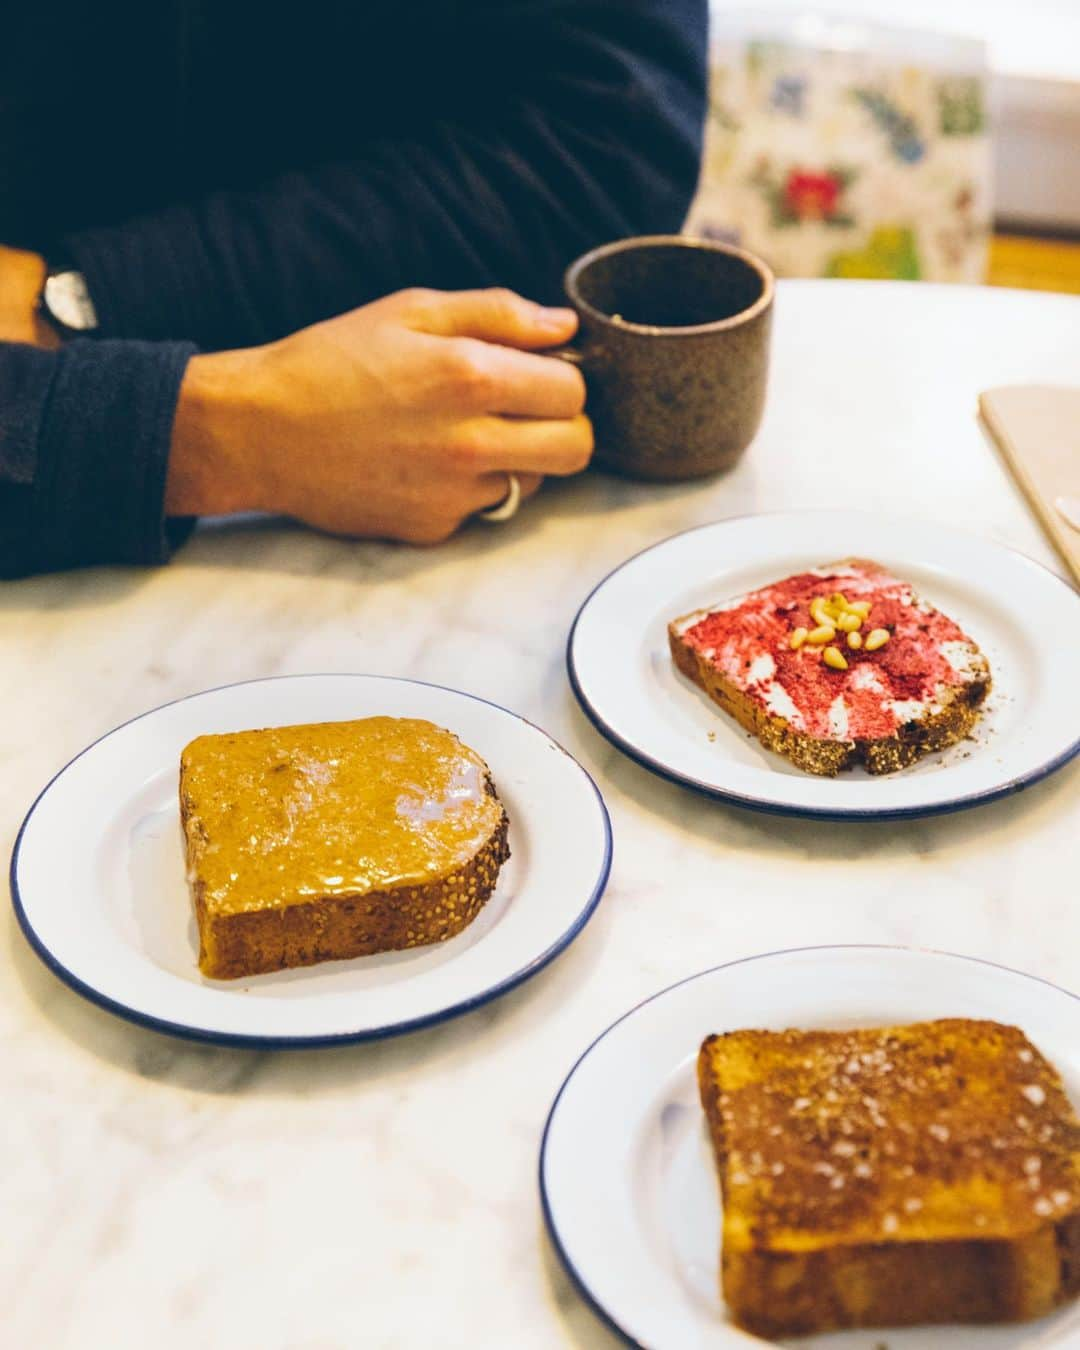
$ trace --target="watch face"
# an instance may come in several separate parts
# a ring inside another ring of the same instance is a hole
[[[50,275],[46,280],[43,292],[44,304],[57,322],[66,328],[79,332],[93,331],[98,325],[97,315],[82,274],[75,271],[65,271]]]

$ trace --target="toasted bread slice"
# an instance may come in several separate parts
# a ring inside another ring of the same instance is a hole
[[[767,747],[811,774],[832,775],[861,761],[872,774],[888,773],[907,766],[923,755],[953,744],[971,732],[991,684],[989,664],[975,643],[949,618],[916,596],[911,586],[871,561],[851,559],[813,569],[714,607],[684,615],[669,624],[669,643],[676,666]],[[819,606],[836,595],[867,612],[847,612],[842,622],[860,624],[850,644],[848,632],[838,625],[829,639],[817,642],[829,625],[818,624]]]
[[[774,1338],[850,1327],[1020,1320],[1039,1316],[1080,1291],[1080,1127],[1056,1071],[1018,1029],[989,1021],[950,1019],[904,1026],[842,1032],[742,1031],[706,1038],[698,1057],[699,1086],[718,1165],[724,1207],[721,1281],[732,1319],[755,1334]]]
[[[377,718],[199,737],[182,751],[179,801],[200,941],[199,969],[213,978],[230,978],[437,942],[455,935],[474,919],[494,889],[501,865],[508,858],[507,817],[483,759],[449,732],[421,719]]]

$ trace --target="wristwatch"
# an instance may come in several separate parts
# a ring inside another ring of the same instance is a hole
[[[82,273],[69,264],[50,264],[38,303],[39,312],[63,338],[92,337],[97,331],[99,326],[97,313]]]

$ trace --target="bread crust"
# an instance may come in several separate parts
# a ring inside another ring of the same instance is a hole
[[[1054,1275],[1063,1260],[1080,1257],[1080,1223],[1073,1221],[1013,1240],[863,1245],[809,1253],[747,1252],[723,1257],[722,1280],[725,1298],[739,1324],[756,1335],[771,1339],[863,1326],[886,1327],[944,1324],[986,1324],[1025,1321],[1044,1316],[1077,1290],[1068,1290]]]
[[[971,733],[991,685],[989,672],[943,692],[943,707],[925,717],[902,724],[892,736],[867,740],[828,740],[797,731],[786,718],[772,713],[729,681],[720,670],[685,641],[675,620],[668,626],[669,644],[675,666],[770,751],[781,754],[805,772],[821,776],[832,776],[861,762],[870,774],[881,775],[907,767],[923,756],[955,744]]]

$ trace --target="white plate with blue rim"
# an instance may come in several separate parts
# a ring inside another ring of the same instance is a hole
[[[579,609],[566,649],[569,675],[579,702],[598,730],[621,750],[652,771],[718,798],[765,812],[836,819],[882,819],[928,815],[976,806],[1030,786],[1067,764],[1080,750],[1080,595],[1045,567],[992,541],[932,523],[856,512],[809,511],[741,517],[709,524],[667,539],[630,559],[599,583]],[[873,776],[858,767],[829,779],[803,773],[782,756],[769,752],[675,668],[668,647],[667,622],[836,558],[863,557],[878,561],[957,622],[988,657],[994,684],[971,738],[891,775]]]
[[[775,952],[706,971],[656,994],[609,1027],[575,1063],[554,1101],[543,1136],[539,1178],[545,1219],[556,1250],[579,1291],[603,1320],[631,1345],[656,1350],[743,1350],[776,1343],[800,1350],[974,1350],[1074,1350],[1080,1343],[1080,1304],[1075,1302],[1028,1324],[851,1330],[768,1343],[734,1326],[723,1301],[718,1280],[722,1214],[716,1169],[695,1078],[697,1052],[706,1035],[741,1029],[848,1029],[954,1017],[989,1019],[1018,1026],[1060,1073],[1075,1110],[1080,1108],[1080,997],[1037,978],[972,958],[909,948],[848,945]],[[1030,1114],[1031,1096],[1017,1104]]]
[[[537,973],[575,940],[599,903],[610,870],[611,834],[606,807],[587,771],[540,729],[503,708],[458,691],[406,680],[362,675],[330,674],[266,679],[209,690],[150,711],[110,732],[81,753],[49,783],[29,810],[11,860],[11,891],[17,918],[36,953],[71,988],[113,1013],[155,1029],[208,1042],[279,1048],[300,1048],[377,1038],[431,1025],[483,1005]],[[197,969],[198,939],[186,878],[177,799],[179,757],[184,745],[201,734],[357,718],[374,715],[425,718],[451,730],[486,760],[508,815],[511,857],[501,870],[495,891],[471,926],[442,944],[226,981],[207,980]]]

